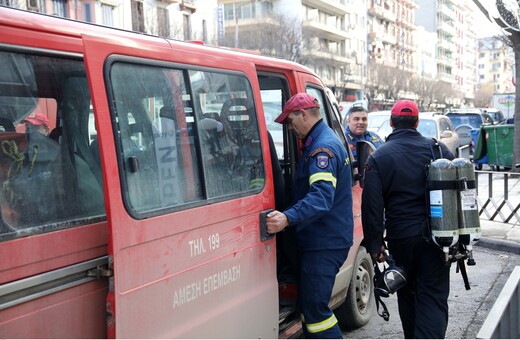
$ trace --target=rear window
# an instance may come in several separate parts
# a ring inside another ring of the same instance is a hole
[[[461,125],[468,125],[472,127],[473,128],[479,128],[482,124],[482,119],[480,115],[478,114],[462,114],[459,113],[455,114],[447,114],[447,115],[450,119],[455,127],[457,127]]]

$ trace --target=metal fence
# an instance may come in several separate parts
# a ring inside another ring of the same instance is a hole
[[[477,199],[479,207],[479,214],[480,218],[485,218],[489,220],[515,224],[520,222],[520,216],[518,212],[520,209],[520,174],[507,172],[485,171],[475,171],[475,175],[477,192]]]
[[[519,312],[520,294],[520,266],[516,266],[503,288],[480,329],[476,337],[478,339],[516,339],[520,338],[520,316]]]

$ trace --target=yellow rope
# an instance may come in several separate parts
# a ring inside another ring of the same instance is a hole
[[[13,160],[8,170],[6,178],[2,184],[2,188],[6,195],[8,199],[12,202],[16,199],[15,193],[11,186],[11,180],[17,177],[21,169],[22,169],[25,158],[25,155],[19,151],[16,142],[13,140],[5,140],[1,142],[2,152],[7,156]],[[28,172],[28,176],[31,175],[34,168],[38,153],[39,146],[34,144],[33,149],[33,156],[30,164],[30,168]]]

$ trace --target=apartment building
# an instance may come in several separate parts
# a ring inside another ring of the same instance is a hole
[[[468,1],[458,0],[417,0],[416,24],[425,27],[426,31],[437,33],[436,53],[437,67],[437,80],[451,84],[453,89],[453,96],[446,99],[448,106],[471,106],[474,99],[476,50],[473,16],[476,9],[474,5]]]
[[[400,69],[409,72],[414,72],[416,67],[415,52],[416,52],[414,32],[415,32],[415,13],[416,5],[414,0],[370,0],[368,10],[368,40],[370,51],[370,56],[375,62]]]
[[[0,4],[8,6],[82,21],[155,35],[184,40],[200,40],[216,44],[216,18],[215,14],[216,0],[204,0],[206,6],[196,6],[196,0],[92,0],[0,0]]]
[[[284,58],[304,64],[317,73],[328,87],[332,89],[340,101],[344,100],[355,101],[363,98],[363,86],[366,75],[366,0],[265,0],[261,1],[239,0],[218,0],[219,9],[223,14],[223,24],[219,23],[219,44],[226,46],[258,51],[263,54]]]
[[[402,81],[409,81],[413,76],[428,77],[452,85],[452,97],[445,98],[450,106],[471,105],[477,83],[481,83],[481,79],[476,79],[477,47],[473,14],[476,8],[470,1],[460,0],[96,0],[0,0],[0,4],[78,20],[182,40],[201,40],[208,44],[245,49],[302,63],[315,71],[332,90],[340,101],[352,101],[364,99],[368,88],[379,81],[371,79],[369,71],[380,65],[397,70]],[[382,99],[405,97],[416,99],[409,84],[394,94],[380,94]],[[435,63],[435,71],[430,67]]]
[[[504,43],[504,42],[493,37],[478,39],[478,60],[476,72],[477,72],[477,87],[490,87],[493,93],[510,93],[516,91],[512,81],[513,77],[513,70],[512,66],[514,62],[514,56],[511,48]]]

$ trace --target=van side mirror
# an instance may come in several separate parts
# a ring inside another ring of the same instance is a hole
[[[365,165],[369,156],[376,150],[375,146],[371,142],[363,141],[357,141],[356,147],[357,159],[355,165],[357,169],[357,173],[354,179],[359,181],[361,187],[363,187],[363,182]]]

